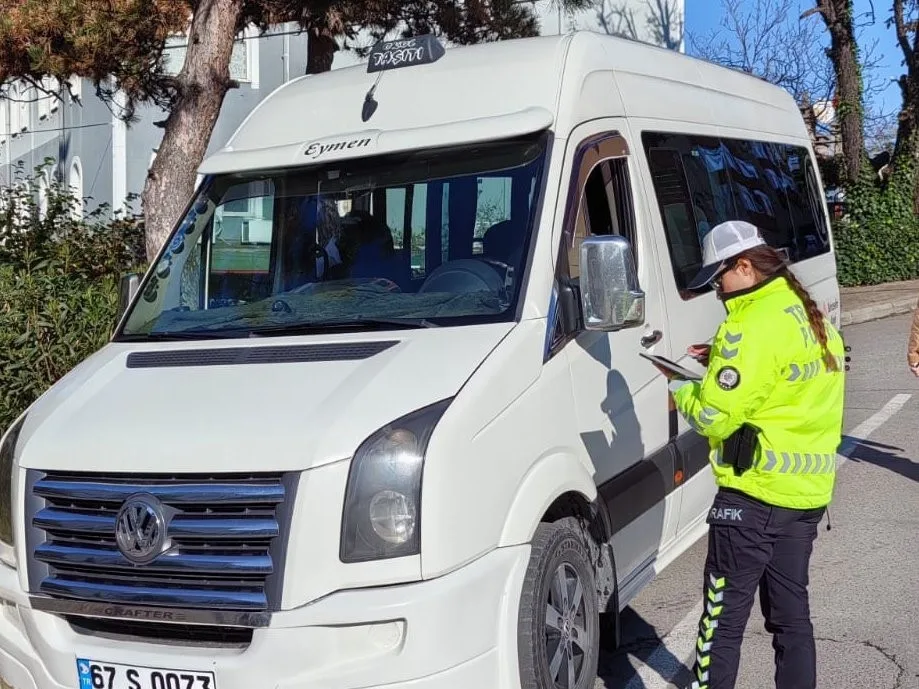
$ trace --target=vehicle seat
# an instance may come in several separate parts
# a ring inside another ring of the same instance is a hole
[[[503,262],[519,271],[524,241],[524,233],[520,223],[509,220],[505,220],[492,225],[483,236],[483,256],[489,258]]]
[[[345,220],[345,224],[350,234],[349,238],[354,248],[353,260],[348,269],[348,276],[352,278],[386,278],[404,288],[409,281],[409,275],[406,264],[405,252],[395,249],[391,231],[385,223],[365,211],[352,211]]]

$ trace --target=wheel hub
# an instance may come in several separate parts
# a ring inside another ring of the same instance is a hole
[[[549,587],[546,609],[545,638],[549,674],[556,687],[563,689],[575,689],[586,669],[586,659],[590,648],[583,586],[580,576],[571,565],[564,563],[559,566]]]

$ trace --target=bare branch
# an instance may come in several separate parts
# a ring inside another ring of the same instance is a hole
[[[51,98],[63,102],[62,92],[56,89],[46,86],[43,79],[33,77],[30,75],[24,75],[16,78],[15,82],[19,82],[23,84],[27,87],[25,91],[33,90],[36,95],[33,97],[22,97],[23,90],[20,90],[16,96],[11,96],[10,89],[14,82],[7,82],[0,86],[0,96],[11,102],[22,103],[33,103],[38,102],[47,98]],[[69,93],[69,84],[67,84],[67,89]]]
[[[706,59],[750,74],[754,74],[789,91],[798,102],[829,99],[834,89],[835,79],[831,65],[824,51],[822,29],[812,22],[804,22],[798,18],[797,0],[722,0],[722,17],[719,29],[702,38],[690,36],[690,51]]]

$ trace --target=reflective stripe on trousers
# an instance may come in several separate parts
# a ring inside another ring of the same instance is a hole
[[[765,461],[760,463],[759,468],[764,471],[788,474],[825,474],[835,472],[836,464],[836,454],[820,454],[775,452],[770,449],[764,452]]]

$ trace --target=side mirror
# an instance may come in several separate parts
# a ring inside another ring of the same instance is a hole
[[[645,318],[645,295],[639,286],[636,268],[630,243],[620,235],[589,237],[583,240],[580,249],[580,289],[584,326],[587,330],[612,331],[642,325]]]
[[[120,320],[130,304],[139,288],[141,281],[141,275],[137,273],[131,273],[122,276],[120,283],[118,307],[117,318]]]

